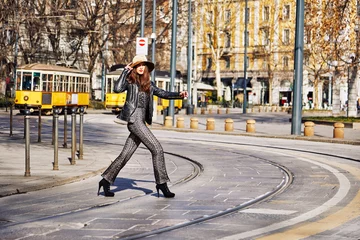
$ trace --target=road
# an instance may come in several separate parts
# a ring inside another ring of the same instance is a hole
[[[142,145],[132,159],[119,175],[112,189],[115,193],[115,198],[105,198],[102,194],[97,197],[97,184],[101,178],[99,174],[62,185],[0,198],[0,239],[142,239],[222,239],[360,239],[360,196],[359,191],[360,177],[359,162],[360,150],[358,146],[320,142],[219,134],[214,133],[166,131],[153,127],[153,132],[159,139],[166,153],[167,167],[171,180],[170,189],[177,194],[174,199],[158,198],[156,193],[150,154]],[[107,167],[120,152],[128,133],[126,126],[114,122],[114,116],[109,114],[86,114],[85,119],[84,160],[78,161],[89,162],[100,169]],[[47,144],[51,139],[51,118],[44,118],[43,123],[43,134],[42,153],[52,153],[51,145]],[[36,117],[32,117],[33,142],[36,138]],[[21,135],[20,116],[14,131],[17,135]],[[60,163],[60,168],[70,167],[63,159]],[[33,176],[37,173],[37,166],[33,165]],[[6,142],[10,152],[13,143]],[[1,120],[3,124],[7,120],[1,114]],[[38,154],[38,148],[34,147],[33,154]],[[0,147],[6,144],[2,141]]]

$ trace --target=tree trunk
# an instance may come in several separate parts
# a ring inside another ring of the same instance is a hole
[[[357,117],[357,100],[356,83],[358,67],[357,66],[353,66],[355,67],[352,67],[351,76],[348,83],[348,92],[349,90],[348,97],[348,117]]]
[[[314,83],[314,93],[313,97],[314,109],[319,109],[319,96],[318,98],[319,91],[318,89],[319,85],[319,81],[317,77],[318,76],[315,76]]]
[[[216,59],[216,64],[215,75],[216,79],[217,93],[217,99],[218,101],[222,101],[223,96],[223,92],[221,80],[220,71],[220,60],[218,59]]]
[[[334,80],[333,89],[332,93],[333,91],[332,112],[333,116],[339,116],[340,114],[341,107],[340,104],[340,82],[341,78],[340,73],[338,69],[336,69],[335,71]]]

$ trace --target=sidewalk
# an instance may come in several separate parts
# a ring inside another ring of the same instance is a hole
[[[2,153],[0,157],[0,197],[52,187],[99,175],[113,158],[112,154],[104,153],[105,146],[90,147],[86,148],[86,160],[76,160],[76,165],[72,165],[65,160],[71,157],[71,148],[59,148],[59,170],[52,170],[52,164],[54,153],[53,146],[47,141],[40,143],[31,143],[31,177],[24,177],[25,169],[25,157],[24,142],[21,131],[16,133],[14,137],[9,137],[8,129],[3,125],[0,129],[0,152]],[[290,115],[286,113],[254,113],[242,114],[238,111],[233,110],[228,114],[223,113],[218,115],[217,113],[202,115],[186,115],[184,110],[175,116],[175,125],[178,117],[184,117],[185,128],[181,129],[177,128],[163,128],[163,116],[158,116],[151,128],[156,129],[188,132],[192,134],[200,133],[209,133],[250,136],[255,137],[294,139],[360,145],[360,130],[345,128],[345,139],[336,139],[332,138],[333,130],[333,126],[327,126],[315,125],[315,137],[295,136],[291,134],[291,122],[289,122]],[[255,123],[256,133],[246,133],[246,119],[253,119],[257,122]],[[228,118],[234,119],[234,132],[224,132],[224,121]],[[215,131],[206,130],[206,120],[211,117],[215,119]],[[190,117],[197,117],[200,125],[198,130],[190,129]],[[6,111],[0,110],[2,119],[8,118]],[[93,109],[85,117],[85,119],[95,113]],[[98,114],[104,113],[104,110],[95,112]],[[120,122],[113,116],[114,121]],[[50,118],[46,121],[51,122]],[[17,121],[21,121],[20,117]]]
[[[198,131],[211,133],[235,135],[239,135],[259,137],[280,138],[304,140],[325,142],[342,143],[347,144],[360,145],[360,129],[344,128],[344,139],[333,139],[333,126],[329,125],[325,125],[315,124],[314,129],[314,137],[305,137],[303,132],[304,130],[304,123],[301,124],[301,135],[291,135],[291,129],[292,125],[291,120],[291,114],[282,112],[276,113],[265,112],[259,113],[249,113],[243,114],[241,109],[237,108],[233,108],[228,114],[225,113],[225,109],[221,109],[221,113],[219,114],[215,111],[211,114],[208,113],[204,114],[200,114],[200,110],[198,110],[197,114],[187,116],[184,108],[180,113],[175,115],[173,130],[180,131],[192,131],[196,132]],[[255,120],[255,133],[246,133],[246,120],[250,119]],[[153,128],[163,128],[164,117],[160,114],[153,123]],[[225,120],[229,118],[233,120],[234,131],[230,132],[225,132]],[[215,121],[215,131],[206,130],[206,124],[208,118],[213,118]],[[190,118],[198,118],[198,130],[190,129]],[[179,117],[184,118],[184,128],[182,129],[176,128],[176,122]]]

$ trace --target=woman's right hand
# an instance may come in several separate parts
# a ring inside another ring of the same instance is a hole
[[[129,63],[129,64],[125,66],[125,69],[129,71],[129,72],[133,70],[133,69],[130,65],[133,63]]]

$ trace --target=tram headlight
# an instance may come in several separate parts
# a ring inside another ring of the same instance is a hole
[[[29,99],[29,97],[28,96],[24,96],[23,100],[24,98],[24,101],[28,101]]]

